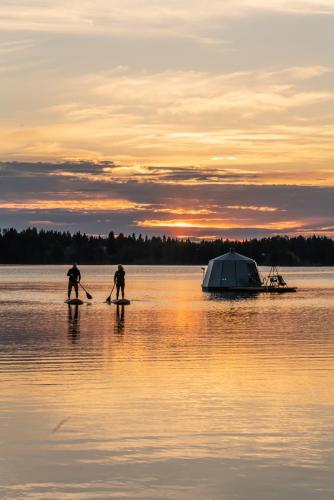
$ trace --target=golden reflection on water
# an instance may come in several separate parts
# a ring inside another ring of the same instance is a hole
[[[105,268],[83,268],[94,297],[93,304],[77,307],[64,305],[63,268],[51,267],[43,275],[37,267],[20,269],[21,287],[17,286],[17,269],[4,271],[1,277],[0,308],[1,442],[4,460],[0,460],[0,493],[10,498],[90,498],[233,499],[333,498],[334,486],[331,471],[334,462],[333,371],[334,342],[333,338],[334,316],[332,309],[334,293],[327,276],[311,274],[308,280],[302,270],[295,270],[291,277],[301,288],[297,294],[282,296],[222,297],[203,294],[200,289],[201,272],[195,268],[128,268],[127,294],[133,301],[127,308],[104,303],[109,284]],[[46,281],[54,287],[45,288]]]

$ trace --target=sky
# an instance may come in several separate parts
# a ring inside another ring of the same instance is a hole
[[[334,0],[0,0],[0,227],[28,227],[76,231],[105,235],[110,231],[154,235],[165,234],[196,239],[261,237],[277,234],[334,235],[334,56]]]

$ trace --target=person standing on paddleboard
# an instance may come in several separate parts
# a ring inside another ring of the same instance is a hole
[[[72,268],[68,269],[67,276],[69,277],[68,288],[68,298],[70,301],[71,291],[72,293],[72,288],[74,288],[77,300],[78,298],[78,285],[81,280],[81,274],[76,264],[73,264]]]
[[[123,299],[124,299],[125,279],[125,273],[124,269],[122,265],[118,265],[118,269],[115,273],[114,278],[114,283],[116,286],[116,300],[120,299],[119,298],[119,293],[121,290],[122,298]]]

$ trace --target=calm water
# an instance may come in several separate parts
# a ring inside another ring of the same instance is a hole
[[[145,499],[233,500],[310,499],[327,500],[334,498],[334,268],[291,269],[283,272],[288,284],[300,286],[299,293],[286,295],[224,298],[201,293],[201,271],[199,267],[127,267],[127,296],[133,303],[123,310],[103,303],[109,292],[113,268],[108,266],[82,266],[83,281],[94,296],[92,303],[75,308],[64,304],[66,281],[63,266],[31,267],[0,267],[0,497],[32,499]]]

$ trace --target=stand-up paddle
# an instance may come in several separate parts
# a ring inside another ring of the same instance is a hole
[[[87,291],[81,283],[80,281],[79,284],[84,291],[85,291],[87,299],[90,300],[93,298]]]
[[[110,303],[111,302],[111,298],[113,291],[115,287],[115,283],[114,285],[109,296],[107,297],[106,302]]]

